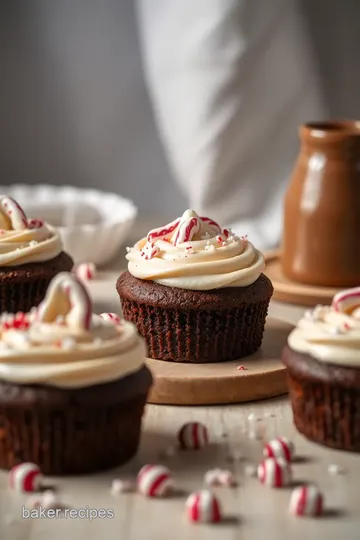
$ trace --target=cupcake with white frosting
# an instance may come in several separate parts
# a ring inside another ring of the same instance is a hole
[[[92,313],[92,304],[86,289],[74,275],[62,272],[54,278],[42,303],[28,314],[1,316],[0,324],[0,468],[8,469],[21,462],[32,462],[38,464],[44,474],[77,474],[91,472],[119,465],[131,458],[138,448],[142,414],[152,379],[149,371],[144,365],[146,346],[133,325],[113,316],[99,316]]]
[[[48,286],[52,278],[58,273],[64,271],[71,271],[73,264],[71,257],[64,252],[60,236],[57,230],[41,220],[37,219],[28,219],[23,210],[16,201],[4,195],[0,195],[0,313],[8,312],[12,313],[29,311],[33,306],[37,306],[44,297]]]
[[[150,231],[147,236],[127,250],[128,270],[119,277],[117,287],[125,318],[135,324],[147,343],[150,356],[156,359],[179,362],[218,362],[241,358],[253,353],[261,346],[268,307],[273,290],[271,283],[263,273],[265,265],[263,256],[246,237],[240,237],[220,226],[210,218],[198,216],[193,210],[187,210],[182,216],[169,224]]]
[[[359,427],[360,415],[360,287],[339,292],[333,299],[331,306],[318,306],[306,312],[288,338],[288,343],[283,352],[283,361],[287,367],[290,395],[293,411],[294,422],[298,430],[310,440],[334,448],[360,453],[360,432]]]

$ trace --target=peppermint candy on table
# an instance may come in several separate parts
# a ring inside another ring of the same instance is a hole
[[[206,427],[202,424],[198,422],[189,422],[182,426],[178,433],[178,439],[181,449],[186,450],[197,450],[204,447],[208,444],[208,431]]]
[[[40,489],[43,478],[40,468],[36,464],[29,462],[25,462],[15,466],[10,470],[9,475],[9,484],[10,488],[20,492],[32,492],[37,491]]]
[[[213,523],[221,522],[221,509],[218,500],[212,492],[207,490],[203,490],[191,494],[188,498],[185,505],[188,518],[191,522]]]
[[[121,318],[118,314],[108,312],[110,313],[103,313],[99,315],[103,320],[113,323],[115,325],[119,325],[121,322]]]
[[[289,485],[292,479],[291,469],[288,462],[280,458],[276,459],[272,458],[268,458],[262,461],[258,467],[258,477],[261,483],[270,487],[276,488],[280,488]]]
[[[263,453],[266,458],[282,458],[289,462],[293,460],[295,449],[294,444],[288,439],[284,437],[280,437],[270,441],[266,444],[264,448]]]
[[[304,516],[315,517],[321,515],[323,512],[323,496],[316,486],[312,485],[306,485],[295,488],[290,496],[289,511],[292,515],[299,516]]]
[[[85,281],[93,280],[96,276],[96,267],[94,263],[89,262],[85,262],[80,264],[75,267],[75,274],[80,280]]]
[[[150,497],[165,497],[173,488],[173,482],[171,472],[167,467],[160,465],[153,465],[149,464],[144,466],[139,472],[137,478],[137,483],[138,491],[144,495]]]

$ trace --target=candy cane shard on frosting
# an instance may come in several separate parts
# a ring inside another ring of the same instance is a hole
[[[10,228],[14,230],[22,230],[26,229],[28,225],[28,221],[25,213],[18,203],[10,197],[3,195],[0,198],[0,227],[3,229],[9,230]]]
[[[83,284],[73,274],[63,272],[59,274],[52,280],[46,294],[45,298],[38,308],[38,320],[41,322],[53,323],[59,316],[64,316],[67,325],[76,328],[88,330],[90,328],[92,316],[92,304],[89,296]]]
[[[174,232],[177,228],[180,222],[180,219],[177,219],[172,222],[159,228],[153,229],[148,233],[147,238],[148,242],[151,242],[152,240],[165,239],[169,239]]]
[[[338,293],[333,297],[332,306],[335,311],[349,315],[353,314],[356,309],[357,312],[357,308],[360,308],[360,286],[355,288],[349,289],[342,291]]]
[[[185,242],[191,241],[195,235],[200,231],[201,227],[201,218],[192,210],[186,210],[180,220],[174,242],[174,246]]]

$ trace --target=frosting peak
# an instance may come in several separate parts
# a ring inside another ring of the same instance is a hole
[[[129,375],[142,367],[146,353],[144,342],[138,335],[135,326],[120,319],[113,314],[96,315],[92,313],[92,304],[86,289],[73,274],[61,273],[56,276],[51,283],[44,301],[28,314],[6,315],[0,316],[0,378],[19,384],[42,384],[66,388],[81,387],[104,383]]]
[[[343,291],[335,295],[330,306],[316,306],[312,311],[307,311],[296,327],[289,335],[288,342],[290,348],[300,353],[308,354],[320,361],[335,364],[350,366],[360,366],[360,287]]]
[[[25,213],[18,203],[10,197],[4,195],[0,195],[0,267],[16,266],[36,262],[43,262],[55,258],[62,250],[62,243],[59,234],[51,227],[41,220],[35,219],[28,219]]]
[[[129,272],[134,276],[140,279],[151,280],[164,285],[193,290],[209,290],[230,287],[245,287],[256,281],[265,267],[263,255],[248,241],[246,236],[238,237],[230,230],[222,227],[209,217],[201,217],[193,210],[189,209],[180,217],[168,224],[152,230],[132,248],[128,248],[127,258]]]

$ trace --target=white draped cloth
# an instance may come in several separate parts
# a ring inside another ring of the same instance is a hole
[[[297,125],[309,120],[322,119],[325,112],[316,71],[305,25],[296,0],[138,0],[138,17],[145,73],[160,134],[176,179],[189,200],[189,205],[201,214],[210,216],[248,236],[260,248],[271,248],[279,243],[282,225],[282,204],[285,187],[289,179],[298,147]]]

